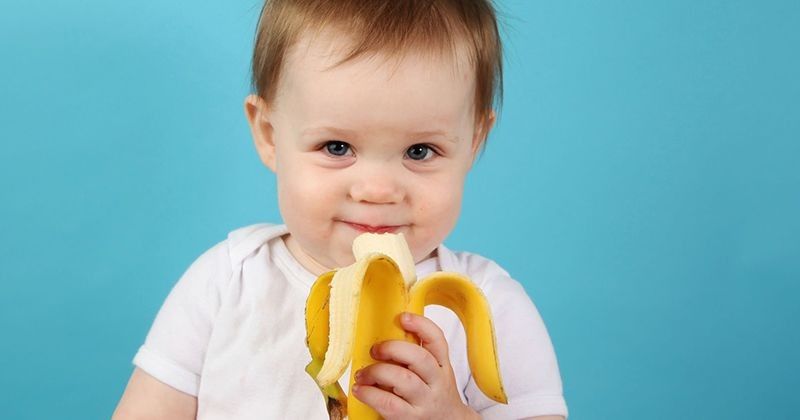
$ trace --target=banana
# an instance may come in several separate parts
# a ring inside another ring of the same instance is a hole
[[[370,254],[376,253],[385,255],[390,257],[398,267],[405,283],[406,289],[410,288],[416,280],[416,270],[413,257],[402,233],[397,235],[389,234],[383,234],[365,233],[357,236],[353,243],[353,251],[356,261],[368,258]]]
[[[357,399],[348,399],[337,382],[350,363],[351,367],[348,390],[352,390],[355,373],[361,369],[376,362],[370,355],[372,345],[388,340],[404,340],[419,344],[418,338],[404,330],[399,323],[399,316],[403,311],[423,315],[425,305],[431,304],[445,306],[457,315],[465,329],[469,366],[477,385],[486,396],[500,403],[508,403],[501,380],[490,308],[480,289],[466,277],[455,273],[437,272],[417,281],[414,260],[402,234],[379,234],[365,233],[356,238],[353,245],[356,262],[347,267],[321,275],[312,286],[306,305],[307,343],[312,359],[306,369],[320,387],[332,418],[344,415],[353,420],[378,419],[380,415]]]
[[[312,361],[307,365],[305,370],[314,379],[321,369],[328,346],[329,324],[329,313],[328,309],[330,284],[334,274],[330,272],[319,277],[312,287],[306,303],[306,315],[307,346],[312,357]],[[331,420],[338,420],[346,417],[347,409],[347,398],[338,381],[324,386],[320,386]]]

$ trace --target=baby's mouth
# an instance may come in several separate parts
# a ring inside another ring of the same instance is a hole
[[[394,233],[402,227],[402,225],[372,225],[356,223],[355,222],[343,221],[343,223],[360,232],[377,233]]]

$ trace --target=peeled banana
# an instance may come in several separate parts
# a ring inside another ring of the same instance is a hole
[[[479,288],[467,278],[455,273],[437,272],[417,281],[413,258],[402,234],[382,234],[364,233],[354,240],[353,251],[356,259],[355,263],[347,267],[321,275],[312,287],[306,303],[306,321],[307,343],[312,359],[306,370],[318,384],[324,396],[331,418],[346,416],[351,420],[379,419],[378,413],[357,399],[349,399],[337,382],[351,363],[348,391],[352,389],[356,372],[376,362],[370,355],[370,348],[375,344],[388,340],[403,340],[419,343],[418,337],[404,331],[399,322],[399,316],[403,311],[422,315],[426,305],[433,304],[448,307],[459,317],[466,333],[468,359],[473,378],[481,391],[490,398],[501,403],[507,403],[498,365],[494,332],[488,303]]]

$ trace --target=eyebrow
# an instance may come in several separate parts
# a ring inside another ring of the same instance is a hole
[[[323,126],[319,127],[311,127],[306,129],[302,131],[301,136],[307,136],[321,132],[328,132],[338,136],[348,137],[352,137],[356,135],[356,132],[352,130],[340,128],[329,126]]]
[[[357,132],[353,130],[329,126],[322,126],[318,127],[311,127],[306,129],[301,132],[301,136],[308,136],[316,133],[323,132],[331,133],[336,136],[348,137],[352,138],[357,136]],[[444,130],[426,130],[424,131],[416,131],[409,133],[409,137],[415,139],[435,137],[441,137],[450,142],[457,143],[460,137],[456,136],[448,135]]]
[[[459,141],[459,137],[457,136],[448,135],[445,131],[441,130],[432,130],[430,131],[426,131],[412,132],[411,137],[415,139],[421,138],[438,137],[442,137],[446,140],[450,142],[456,143]]]

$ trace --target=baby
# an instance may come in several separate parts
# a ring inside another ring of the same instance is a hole
[[[325,419],[329,416],[317,385],[303,369],[310,359],[305,343],[304,305],[310,286],[319,274],[353,263],[352,242],[362,232],[403,233],[413,255],[419,277],[438,270],[464,273],[482,289],[492,307],[501,373],[509,404],[498,404],[482,394],[471,377],[465,350],[465,335],[455,314],[441,307],[427,306],[424,316],[407,316],[402,327],[420,337],[422,345],[399,341],[384,342],[373,347],[374,359],[382,361],[360,371],[353,395],[388,419],[528,418],[561,419],[567,415],[556,358],[542,320],[523,288],[495,263],[475,254],[452,251],[441,245],[458,220],[465,177],[482,148],[495,119],[493,100],[501,86],[501,49],[494,10],[489,0],[267,0],[260,18],[253,59],[254,93],[245,99],[245,111],[260,160],[276,174],[282,225],[256,225],[238,229],[195,261],[169,294],[134,362],[136,368],[115,413],[114,418]],[[340,380],[347,390],[348,372]]]

